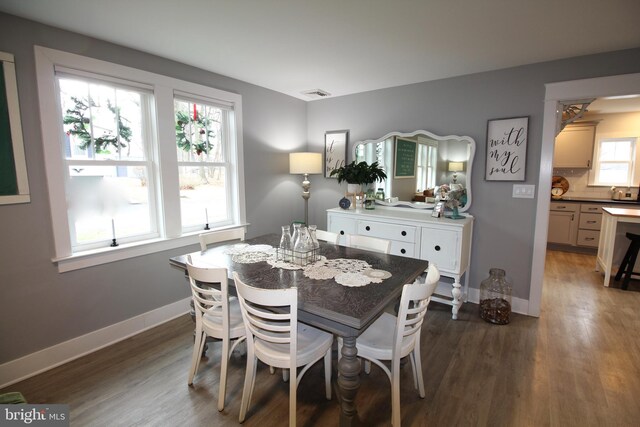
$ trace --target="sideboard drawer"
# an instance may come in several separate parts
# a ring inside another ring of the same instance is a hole
[[[416,247],[416,243],[407,242],[391,241],[390,254],[395,255],[408,257],[415,258],[417,253]]]
[[[336,215],[330,215],[328,218],[328,231],[339,234],[340,236],[339,240],[339,244],[346,245],[345,234],[356,234],[357,227],[354,219],[344,217]]]
[[[393,241],[408,242],[412,243],[417,241],[416,236],[417,232],[417,228],[413,226],[400,225],[371,221],[364,221],[358,221],[357,230],[357,234],[385,239]]]

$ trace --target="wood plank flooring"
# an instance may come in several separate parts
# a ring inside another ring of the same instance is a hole
[[[420,399],[414,389],[409,365],[404,366],[401,379],[402,421],[405,426],[632,426],[640,422],[640,282],[632,281],[628,291],[602,287],[602,275],[594,271],[595,256],[548,251],[541,318],[534,318],[513,314],[510,325],[499,326],[488,324],[479,318],[477,305],[467,304],[460,310],[458,322],[450,320],[450,307],[434,303],[430,306],[422,338],[422,354],[427,398]],[[154,329],[3,390],[21,391],[31,403],[65,403],[71,406],[71,426],[236,426],[243,383],[245,357],[237,354],[231,358],[225,410],[221,413],[216,410],[220,343],[210,344],[209,359],[204,359],[192,388],[186,384],[192,346],[193,325],[187,315]],[[270,375],[266,366],[260,364],[252,403],[244,426],[286,426],[288,410],[288,386],[279,374]],[[339,410],[337,400],[325,401],[322,368],[319,363],[307,373],[299,386],[297,415],[299,426],[338,426]],[[390,386],[382,371],[373,366],[371,375],[363,375],[357,401],[361,426],[390,426]]]

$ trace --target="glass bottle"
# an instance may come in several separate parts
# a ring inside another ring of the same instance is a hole
[[[495,324],[508,324],[510,320],[512,287],[505,275],[505,270],[497,268],[491,268],[489,272],[489,277],[482,281],[480,285],[480,317],[486,321]]]
[[[291,237],[291,241],[292,249],[296,249],[295,248],[296,243],[299,238],[299,231],[302,224],[303,223],[298,222],[294,222],[293,225],[293,232]]]
[[[311,240],[310,235],[306,226],[298,226],[298,237],[294,244],[293,263],[300,265],[306,265],[308,262],[308,252],[313,249]]]
[[[290,233],[290,228],[287,224],[287,226],[282,226],[282,232],[279,247],[280,253],[279,260],[285,261],[287,262],[291,261],[292,241],[292,237]]]
[[[317,225],[309,225],[308,228],[312,244],[312,248],[314,249],[318,249],[320,245],[316,235],[317,227]]]
[[[375,193],[372,187],[366,190],[365,198],[365,202],[364,203],[365,209],[371,210],[375,209]]]
[[[382,202],[385,198],[384,188],[378,188],[376,194],[375,193],[375,198],[378,200],[382,200]]]

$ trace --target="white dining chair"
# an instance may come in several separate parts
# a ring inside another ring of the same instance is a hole
[[[208,245],[213,243],[217,243],[225,241],[236,240],[244,241],[245,235],[245,227],[240,227],[238,228],[229,229],[223,230],[213,231],[199,234],[199,240],[201,248],[201,251],[205,251]]]
[[[400,362],[403,357],[409,356],[413,370],[414,386],[418,391],[421,398],[425,397],[424,383],[421,363],[420,348],[420,337],[421,329],[430,299],[437,285],[440,275],[438,268],[431,262],[424,282],[420,280],[403,286],[398,315],[394,316],[386,312],[381,316],[357,338],[356,344],[358,357],[365,359],[365,372],[370,373],[370,363],[372,362],[381,368],[389,378],[391,385],[392,409],[392,426],[400,427],[401,423],[400,398]],[[338,355],[341,356],[342,339],[338,337]],[[385,361],[390,362],[390,368],[385,365]]]
[[[352,234],[346,234],[345,245],[349,247],[363,249],[387,254],[390,253],[391,242],[388,240],[369,236],[365,236]]]
[[[202,267],[193,265],[190,256],[187,262],[187,267],[194,305],[196,327],[195,328],[195,338],[188,380],[188,385],[192,386],[194,378],[199,366],[204,345],[207,337],[212,337],[222,341],[218,404],[219,412],[224,409],[228,363],[230,356],[239,343],[246,339],[246,335],[240,307],[237,298],[229,300],[227,269],[223,268]],[[211,284],[219,286],[220,290],[213,288]]]
[[[323,230],[317,229],[316,232],[316,238],[319,240],[327,242],[333,244],[338,244],[339,239],[340,235],[339,234]]]
[[[331,351],[333,335],[297,321],[297,288],[277,289],[263,289],[252,287],[242,281],[235,271],[233,275],[247,333],[247,364],[239,420],[243,422],[246,416],[254,388],[257,364],[258,360],[271,366],[289,370],[291,377],[289,384],[289,426],[296,426],[296,399],[297,387],[302,377],[313,364],[324,357],[325,385],[326,399],[331,400]],[[298,374],[297,367],[303,367]],[[279,308],[276,312],[272,309]]]

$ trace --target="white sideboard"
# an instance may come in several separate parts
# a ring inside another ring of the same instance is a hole
[[[466,273],[469,267],[474,217],[465,214],[465,219],[433,218],[430,211],[417,210],[409,208],[376,206],[374,210],[359,209],[344,210],[339,208],[329,209],[327,215],[327,230],[341,235],[340,243],[344,245],[344,234],[357,234],[383,238],[391,241],[391,254],[428,260],[437,266],[442,276],[454,279],[449,295],[444,295],[442,283],[438,288],[432,299],[452,306],[452,318],[457,320],[457,314],[463,302],[466,302],[468,294],[468,277]],[[464,283],[460,282],[464,274]]]

